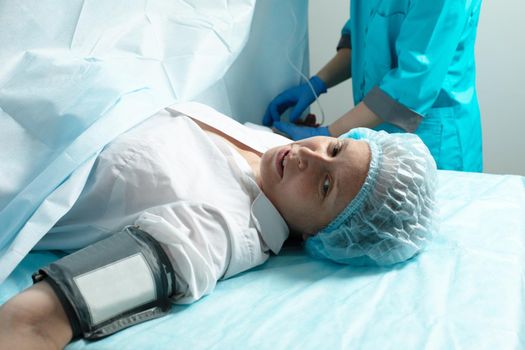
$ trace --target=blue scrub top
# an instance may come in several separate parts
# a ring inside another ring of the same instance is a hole
[[[377,128],[393,132],[414,132],[420,136],[430,150],[440,169],[482,171],[482,148],[480,115],[476,92],[475,79],[474,47],[481,0],[475,0],[467,2],[452,0],[353,0],[350,7],[350,18],[343,29],[341,43],[346,41],[352,49],[352,63],[353,97],[356,104],[362,101],[386,122]]]

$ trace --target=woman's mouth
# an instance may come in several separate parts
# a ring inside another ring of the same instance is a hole
[[[284,169],[286,166],[287,160],[287,156],[290,150],[288,149],[283,149],[278,152],[278,153],[276,157],[276,168],[278,175],[279,173],[280,178],[283,178],[284,173]]]

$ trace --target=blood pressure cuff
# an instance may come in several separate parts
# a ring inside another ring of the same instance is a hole
[[[128,327],[166,314],[170,307],[169,297],[174,292],[175,276],[172,266],[166,254],[158,242],[145,232],[134,226],[129,226],[122,231],[63,258],[39,270],[32,278],[35,283],[44,280],[51,285],[61,302],[72,326],[74,338],[81,336],[87,339],[99,339]]]

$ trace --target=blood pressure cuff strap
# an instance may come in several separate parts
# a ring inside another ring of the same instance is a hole
[[[87,339],[97,339],[114,333],[128,327],[166,314],[170,308],[169,297],[174,292],[175,276],[172,266],[166,254],[158,242],[145,232],[134,226],[129,226],[122,231],[63,258],[41,269],[33,275],[34,283],[45,280],[51,285],[61,302],[72,326],[74,337],[82,336]]]

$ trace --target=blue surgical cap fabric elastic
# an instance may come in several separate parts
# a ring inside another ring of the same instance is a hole
[[[430,153],[419,137],[413,134],[390,134],[365,128],[356,128],[339,137],[366,141],[369,145],[371,158],[367,176],[359,192],[341,213],[317,234],[306,241],[305,247],[307,252],[314,257],[331,260],[338,263],[356,265],[390,265],[404,261],[416,255],[431,238],[437,226],[436,221],[435,189],[437,184],[436,164]]]

